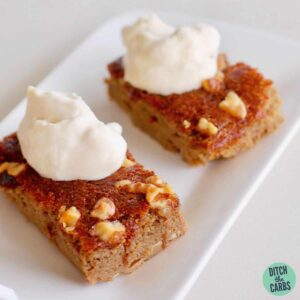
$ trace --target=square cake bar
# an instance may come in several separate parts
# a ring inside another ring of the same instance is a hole
[[[173,94],[165,96],[157,94],[152,94],[134,87],[124,80],[124,70],[121,58],[109,64],[108,68],[110,76],[107,80],[109,94],[112,100],[117,102],[131,116],[133,123],[157,140],[168,150],[179,152],[185,161],[191,164],[204,164],[211,160],[233,157],[242,151],[252,147],[263,136],[272,132],[282,123],[283,119],[280,110],[281,100],[271,80],[266,79],[257,70],[243,63],[229,65],[226,56],[223,54],[218,56],[218,71],[215,77],[204,81],[198,89],[180,94]]]
[[[78,180],[70,181],[55,181],[42,177],[28,165],[22,155],[17,136],[14,134],[5,138],[0,144],[0,188],[19,208],[31,222],[35,223],[46,236],[57,245],[60,250],[80,269],[86,279],[91,283],[99,281],[109,281],[119,274],[124,273],[130,273],[147,260],[184,234],[186,229],[185,223],[179,209],[179,199],[168,184],[164,182],[152,171],[147,170],[133,158],[129,152],[121,168],[112,175],[101,180],[91,181]]]

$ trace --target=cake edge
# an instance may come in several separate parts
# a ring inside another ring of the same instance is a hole
[[[108,93],[111,100],[115,102],[124,110],[130,114],[131,119],[134,124],[159,142],[165,149],[176,152],[180,152],[182,159],[191,165],[205,165],[208,161],[226,158],[231,158],[242,152],[251,148],[263,137],[275,131],[284,120],[283,114],[279,111],[282,101],[276,89],[273,85],[269,87],[267,91],[268,97],[264,110],[267,116],[255,122],[245,130],[244,136],[235,140],[231,145],[224,147],[212,152],[202,147],[194,148],[190,146],[189,137],[184,133],[176,128],[176,125],[169,122],[156,110],[144,101],[129,101],[123,79],[115,78],[111,78],[106,81],[108,88]],[[151,122],[151,118],[155,118],[155,122]]]
[[[0,187],[0,191],[4,193],[19,209],[25,216],[27,220],[36,225],[43,234],[47,236],[50,241],[54,242],[59,249],[82,273],[87,281],[92,284],[101,281],[110,281],[119,274],[128,274],[132,272],[152,257],[164,249],[171,243],[184,235],[187,229],[185,221],[178,207],[173,210],[172,218],[168,218],[163,221],[163,218],[159,217],[154,213],[148,213],[152,220],[151,222],[142,217],[141,222],[144,222],[143,228],[149,227],[147,233],[154,230],[153,239],[155,242],[149,245],[143,235],[146,231],[136,235],[130,245],[138,244],[126,253],[127,261],[125,265],[124,259],[125,249],[123,243],[111,249],[105,248],[100,248],[93,251],[89,254],[78,252],[71,242],[70,237],[58,228],[57,216],[39,206],[39,203],[26,194],[20,187],[14,188],[8,188]],[[158,230],[153,225],[157,220],[161,220],[160,228],[164,233],[165,244],[163,239]],[[49,224],[56,224],[55,228],[49,228]],[[143,240],[144,244],[138,241]]]

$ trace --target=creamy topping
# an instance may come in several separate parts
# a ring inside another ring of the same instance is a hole
[[[59,92],[47,92],[39,90],[33,87],[29,87],[27,91],[27,108],[25,116],[21,123],[17,134],[20,144],[22,153],[30,166],[34,169],[43,177],[50,178],[54,180],[95,180],[104,178],[110,175],[120,168],[126,156],[127,146],[126,142],[121,135],[122,131],[122,127],[116,123],[111,123],[105,124],[97,119],[94,114],[82,99],[82,98],[75,94],[67,94]]]
[[[217,71],[217,57],[220,40],[220,36],[217,30],[213,27],[206,25],[185,26],[176,28],[164,23],[155,15],[150,15],[138,19],[134,24],[123,29],[123,41],[128,50],[123,60],[125,71],[125,80],[137,88],[145,90],[149,92],[164,95],[175,93],[181,93],[199,88],[203,80],[213,77]]]
[[[18,298],[13,290],[5,286],[1,285],[0,286],[0,299],[3,300],[18,300]]]

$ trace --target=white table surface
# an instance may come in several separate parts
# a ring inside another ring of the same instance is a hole
[[[300,0],[254,0],[250,1],[234,0],[172,0],[162,1],[128,0],[124,1],[106,0],[54,0],[50,1],[30,0],[0,0],[0,120],[13,108],[24,95],[26,87],[37,83],[88,34],[105,20],[123,11],[138,8],[157,10],[182,12],[244,25],[300,40]],[[300,236],[298,232],[300,225],[299,183],[300,161],[300,136],[298,135],[248,205],[227,236],[187,297],[190,300],[202,299],[207,300],[261,300],[274,298],[265,291],[262,284],[262,275],[265,268],[273,262],[286,262],[294,268],[299,279],[293,292],[282,299],[300,299]]]

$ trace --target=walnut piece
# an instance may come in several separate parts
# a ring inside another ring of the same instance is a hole
[[[159,187],[161,187],[165,185],[165,184],[159,176],[155,175],[154,175],[152,176],[151,176],[147,178],[146,177],[146,182],[149,183],[150,183]]]
[[[221,81],[222,82],[224,80],[225,76],[223,72],[219,70],[219,72],[218,70],[214,78],[217,80]]]
[[[132,183],[131,181],[131,183],[125,186],[128,192],[135,193],[142,193],[146,194],[149,186],[149,184],[141,183],[142,182]]]
[[[205,118],[200,118],[200,119],[197,126],[198,130],[202,133],[206,135],[211,136],[216,135],[218,131],[218,129],[213,123],[209,121]]]
[[[217,71],[216,75],[212,78],[205,80],[202,82],[202,86],[207,92],[212,93],[217,93],[223,89],[224,87],[224,73],[220,71]]]
[[[227,58],[225,54],[219,54],[217,58],[217,67],[219,71],[223,71],[224,69],[228,67],[229,64]]]
[[[4,172],[5,171],[10,175],[15,177],[19,175],[24,169],[25,171],[26,166],[27,165],[23,163],[9,162],[5,162],[0,165],[0,174]]]
[[[97,218],[101,220],[105,220],[109,218],[115,214],[115,206],[113,202],[108,198],[104,197],[100,198],[102,199],[99,199],[94,207],[93,211],[91,212],[91,216]]]
[[[136,164],[135,162],[127,158],[126,157],[122,165],[122,167],[123,167],[127,168],[132,166]]]
[[[93,230],[95,235],[96,235],[103,241],[107,242],[116,243],[120,242],[121,239],[125,232],[125,227],[121,222],[117,221],[109,222],[111,221],[102,221],[100,222],[99,222],[95,225]]]
[[[146,182],[156,186],[158,187],[162,187],[164,192],[164,193],[169,194],[174,194],[172,187],[164,182],[163,181],[159,176],[155,175],[154,175],[147,178],[146,177]]]
[[[156,201],[156,197],[157,198],[159,194],[165,194],[165,189],[162,187],[158,187],[154,185],[150,184],[149,184],[147,188],[146,197],[146,199],[152,208],[159,208],[160,204],[162,206],[166,206],[166,201]],[[157,202],[162,202],[161,204],[155,203]],[[164,200],[163,198],[162,200]]]
[[[119,180],[121,181],[117,181],[115,184],[115,187],[118,188],[125,186],[132,183],[131,182],[130,180]]]
[[[233,91],[229,91],[224,100],[219,103],[219,108],[225,111],[231,115],[238,118],[243,119],[247,116],[247,109],[245,104],[241,98]]]
[[[182,123],[183,127],[186,129],[188,129],[191,125],[191,124],[188,120],[184,120]]]
[[[170,186],[166,184],[156,175],[147,178],[146,183],[136,182],[138,183],[133,183],[128,180],[124,180],[120,181],[115,184],[116,187],[125,187],[128,192],[135,193],[141,193],[145,194],[145,197],[151,208],[156,209],[162,209],[167,207],[170,199],[170,195],[174,194],[174,192]]]
[[[70,232],[74,230],[77,223],[81,216],[80,212],[78,210],[75,206],[73,206],[67,209],[65,208],[67,207],[63,206],[60,208],[59,221],[63,226],[66,232]]]

